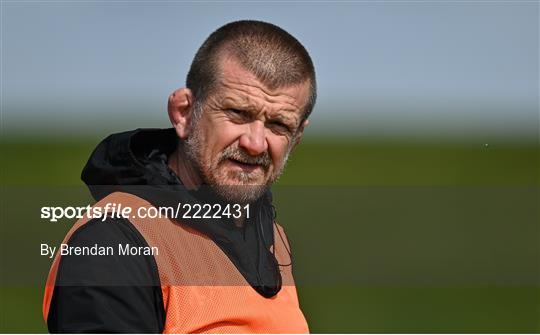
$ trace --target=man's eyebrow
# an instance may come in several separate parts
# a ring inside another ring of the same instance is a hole
[[[291,126],[292,126],[296,125],[297,121],[298,120],[294,117],[286,115],[274,113],[273,113],[269,115],[270,119],[274,120],[278,120],[288,124]]]
[[[229,96],[223,98],[222,103],[225,109],[235,109],[247,112],[251,114],[258,114],[259,110],[256,105],[250,103],[249,99],[243,99],[239,97],[233,97]],[[282,122],[297,124],[297,118],[290,114],[295,114],[295,110],[291,108],[292,109],[283,109],[277,112],[270,112],[268,115],[270,119],[284,121]]]
[[[222,102],[222,104],[228,106],[232,105],[236,106],[233,108],[244,109],[255,109],[253,105],[252,107],[249,103],[248,99],[237,97],[225,96],[227,97],[223,97]]]
[[[248,99],[237,98],[229,97],[225,97],[223,100],[222,105],[223,105],[225,109],[235,109],[240,110],[254,114],[259,112],[256,106],[250,103]]]

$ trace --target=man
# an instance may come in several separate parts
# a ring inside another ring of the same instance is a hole
[[[197,52],[187,77],[186,88],[178,89],[169,96],[168,111],[173,129],[143,129],[111,135],[97,146],[81,174],[97,201],[93,208],[111,208],[115,205],[148,211],[152,208],[206,208],[207,216],[174,212],[167,216],[150,218],[141,214],[125,216],[111,214],[102,218],[83,218],[76,223],[63,241],[70,251],[57,256],[50,272],[44,298],[44,316],[51,332],[168,332],[255,333],[308,332],[306,321],[300,309],[292,276],[290,250],[283,230],[277,225],[269,187],[281,174],[291,151],[299,143],[316,99],[315,71],[309,54],[297,40],[279,27],[259,21],[239,21],[225,25],[210,35]],[[105,253],[109,248],[120,252]],[[92,250],[105,251],[97,255]]]

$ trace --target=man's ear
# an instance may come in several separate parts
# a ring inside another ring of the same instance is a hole
[[[189,135],[190,129],[190,123],[194,101],[193,95],[190,89],[186,88],[181,88],[176,90],[169,96],[168,103],[168,114],[171,122],[176,131],[177,135],[184,140]]]
[[[297,146],[301,141],[301,139],[303,135],[305,127],[307,127],[309,124],[309,120],[305,119],[303,122],[300,126],[297,133],[294,144],[293,143],[293,148]]]

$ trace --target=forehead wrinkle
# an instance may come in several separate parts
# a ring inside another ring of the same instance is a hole
[[[277,112],[271,112],[264,111],[260,108],[257,108],[256,104],[250,103],[249,98],[245,99],[241,99],[237,100],[232,97],[225,97],[222,101],[223,105],[231,104],[231,103],[236,105],[235,107],[251,112],[255,112],[257,114],[263,113],[267,115],[267,117],[276,119],[280,119],[286,121],[291,121],[296,123],[297,121],[296,112],[282,109],[276,109],[279,111],[283,111],[287,112],[286,114]]]
[[[232,52],[226,48],[223,48],[221,57],[218,63],[219,73],[216,77],[217,83],[227,87],[243,91],[248,95],[261,96],[266,101],[272,103],[278,103],[288,105],[288,108],[280,108],[275,110],[289,110],[292,112],[298,112],[302,113],[304,107],[309,100],[303,97],[302,87],[308,80],[295,84],[291,83],[291,85],[278,87],[267,87],[253,72],[246,68]],[[275,101],[283,97],[285,101]],[[294,92],[288,95],[287,90]]]
[[[271,109],[295,112],[301,109],[296,103],[296,99],[292,96],[284,93],[277,93],[270,95],[268,95],[266,90],[258,85],[254,85],[243,83],[227,82],[223,79],[222,85],[232,90],[232,93],[226,94],[225,100],[229,98],[234,101],[236,97],[244,103],[252,106],[259,110],[264,108],[258,108],[256,107],[265,104],[260,102],[262,100],[273,105],[277,104],[282,105],[277,108],[271,108]],[[284,97],[285,101],[281,101]],[[282,107],[286,104],[286,108]],[[244,94],[238,94],[238,92],[242,93]]]
[[[221,83],[226,85],[228,81],[231,85],[237,85],[254,87],[260,90],[269,97],[273,97],[277,96],[282,95],[288,96],[289,98],[294,99],[294,97],[285,94],[275,93],[271,92],[277,90],[275,89],[272,90],[268,88],[250,71],[240,64],[238,62],[234,56],[229,55],[229,56],[224,58],[220,65],[220,69],[221,75],[219,76],[219,80]],[[227,64],[228,66],[224,65]]]
[[[276,98],[283,97],[287,98],[289,100],[293,100],[297,99],[293,96],[282,92],[278,93],[279,92],[272,92],[278,90],[271,90],[267,89],[264,85],[260,85],[256,83],[252,84],[239,81],[235,81],[231,80],[229,86],[245,87],[246,92],[247,91],[254,90],[262,92],[264,96],[266,96],[269,101]]]

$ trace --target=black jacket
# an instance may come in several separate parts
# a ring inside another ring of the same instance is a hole
[[[57,333],[65,332],[74,333],[86,332],[159,333],[164,329],[165,315],[158,270],[153,256],[111,256],[62,256],[59,266],[47,324],[50,332]],[[96,147],[82,173],[82,178],[97,201],[117,190],[134,194],[157,206],[174,206],[179,202],[201,202],[207,203],[222,201],[207,186],[195,191],[188,191],[182,187],[180,179],[168,168],[167,158],[176,148],[178,139],[173,129],[139,129],[109,136]],[[275,212],[271,202],[270,191],[253,204],[255,215],[241,228],[235,227],[232,221],[224,219],[218,224],[209,224],[203,220],[182,220],[182,224],[187,224],[210,237],[222,250],[256,291],[268,298],[277,294],[281,288],[281,278],[275,257],[269,250],[274,241],[273,235]],[[119,244],[148,247],[147,243],[137,229],[126,219],[108,219],[102,222],[96,218],[81,226],[68,241],[69,246],[111,246],[116,249]]]

